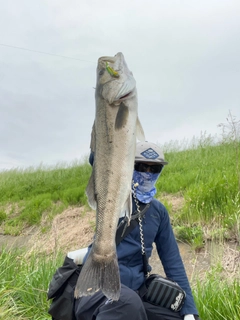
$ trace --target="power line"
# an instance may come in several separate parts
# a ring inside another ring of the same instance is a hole
[[[0,43],[0,47],[1,46],[17,49],[31,52],[42,54],[48,55],[55,56],[67,59],[82,61],[87,62],[94,63],[95,65],[95,62],[87,60],[80,59],[66,56],[62,55],[55,54],[51,53],[44,52],[31,49],[15,46],[3,44]]]

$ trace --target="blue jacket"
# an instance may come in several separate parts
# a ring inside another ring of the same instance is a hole
[[[183,307],[180,311],[181,315],[188,314],[198,314],[193,298],[190,286],[180,254],[179,249],[170,222],[169,214],[163,204],[157,200],[153,199],[149,208],[146,212],[142,220],[145,248],[148,259],[150,258],[153,249],[152,244],[156,244],[157,251],[167,277],[177,282],[185,291],[187,295]],[[137,226],[123,239],[117,247],[117,252],[120,272],[121,282],[136,291],[142,284],[144,280],[143,265],[142,261],[141,248],[140,233],[139,226]],[[135,204],[133,201],[133,213],[136,209]]]
[[[181,315],[190,314],[198,314],[194,301],[189,283],[182,260],[180,255],[179,250],[170,222],[169,214],[163,204],[157,200],[153,199],[149,208],[144,215],[142,220],[145,248],[148,259],[149,259],[152,253],[153,245],[154,242],[156,245],[157,251],[167,277],[178,283],[186,292],[186,300],[180,312]],[[117,251],[119,266],[121,282],[123,284],[136,291],[144,283],[144,276],[141,249],[140,232],[138,224],[120,243],[117,247]],[[136,206],[133,200],[133,213],[136,209]]]

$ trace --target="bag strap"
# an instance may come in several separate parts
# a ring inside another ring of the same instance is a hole
[[[142,204],[139,208],[139,203],[137,209],[133,214],[131,218],[131,221],[129,226],[127,226],[127,222],[124,218],[121,222],[118,227],[116,234],[116,246],[135,228],[138,224],[138,223],[137,219],[142,218],[142,217],[148,209],[150,207],[150,203],[146,204]]]

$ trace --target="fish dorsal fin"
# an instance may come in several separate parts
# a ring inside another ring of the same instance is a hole
[[[126,124],[128,119],[129,114],[129,110],[127,106],[122,102],[121,103],[118,110],[115,122],[115,130],[119,130],[123,128]]]
[[[144,131],[140,122],[139,118],[137,116],[136,131],[136,135],[138,140],[141,141],[145,141],[145,136]]]

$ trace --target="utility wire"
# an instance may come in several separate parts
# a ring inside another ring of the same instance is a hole
[[[80,59],[66,56],[62,55],[61,55],[50,53],[34,50],[21,47],[9,45],[3,44],[0,43],[0,47],[1,46],[17,49],[31,52],[43,54],[48,55],[60,57],[62,58],[75,60],[87,62],[94,63],[95,65],[95,62],[87,60]]]

